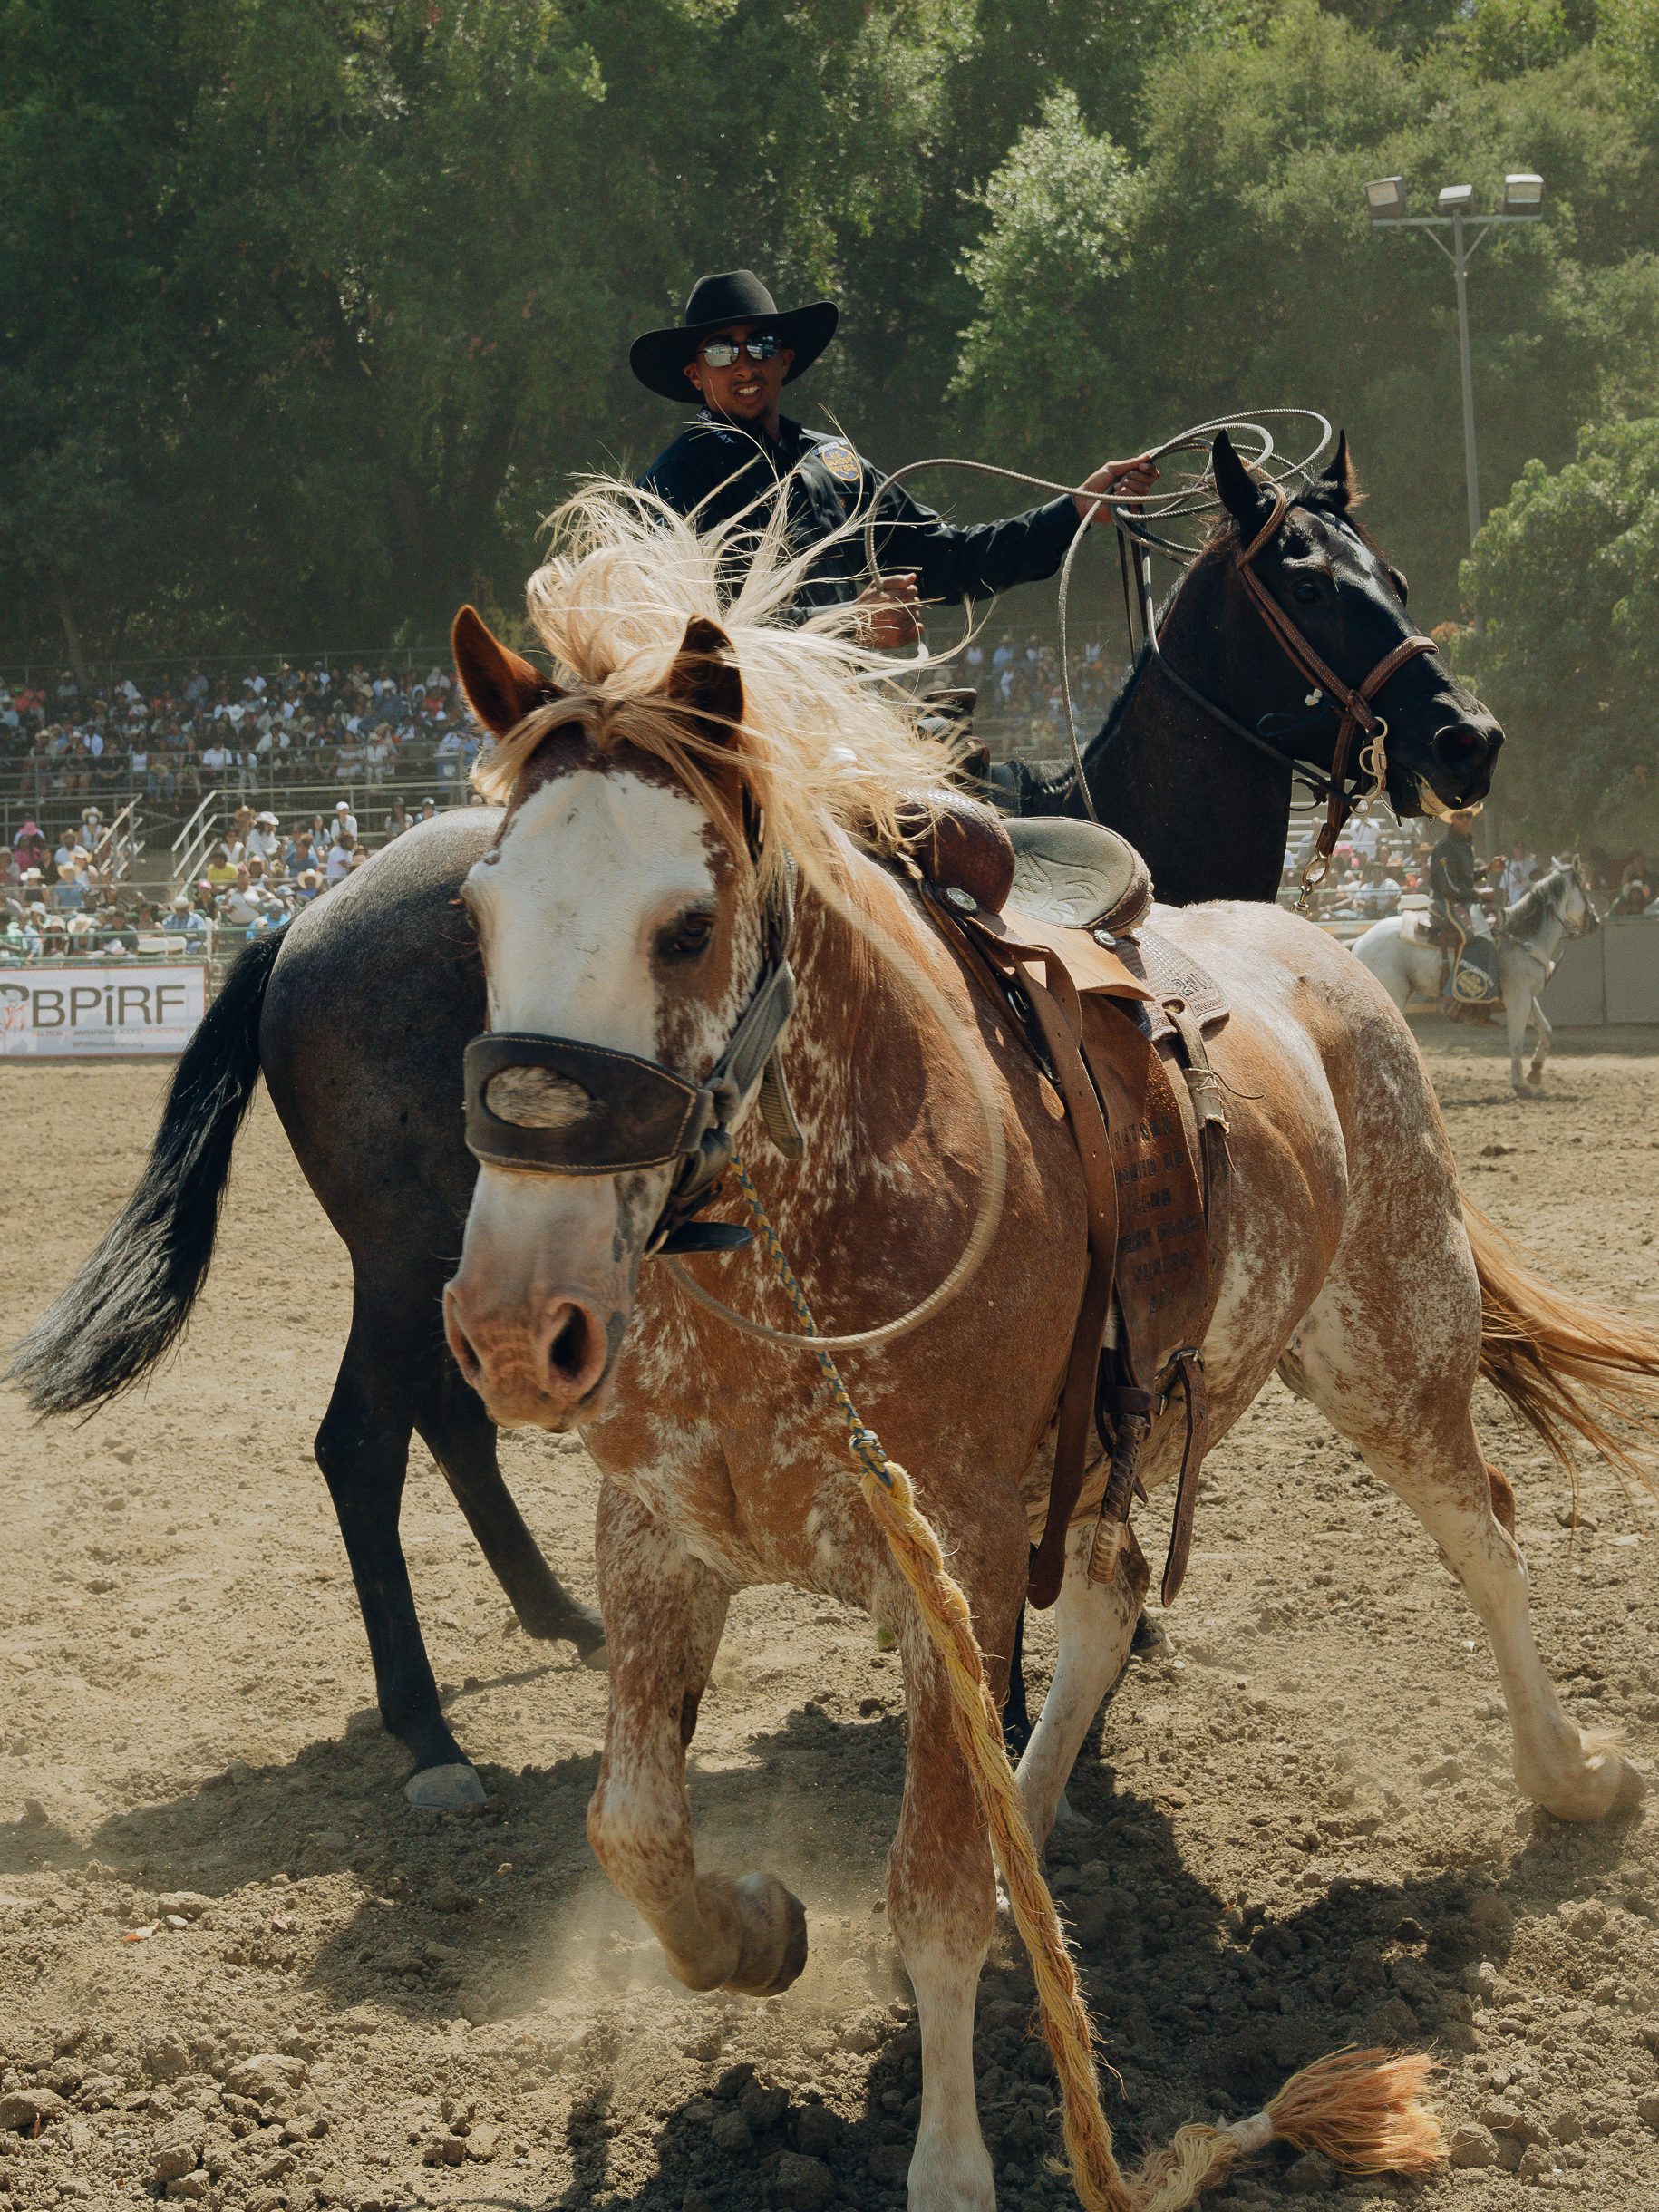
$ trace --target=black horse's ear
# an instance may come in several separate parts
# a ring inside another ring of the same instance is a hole
[[[695,718],[698,733],[714,742],[729,742],[742,724],[744,713],[743,684],[730,640],[717,623],[699,616],[689,620],[678,654],[669,672],[665,689],[674,703]]]
[[[1266,519],[1272,503],[1267,493],[1237,453],[1226,429],[1217,432],[1211,450],[1212,472],[1218,494],[1246,536],[1251,535]]]
[[[1326,505],[1337,514],[1346,514],[1358,501],[1360,495],[1357,475],[1353,463],[1344,430],[1339,432],[1336,447],[1329,468],[1318,480],[1317,489]]]
[[[504,736],[538,705],[553,703],[564,695],[551,679],[497,640],[477,611],[469,604],[459,610],[451,627],[451,650],[462,690],[477,720],[497,738]]]

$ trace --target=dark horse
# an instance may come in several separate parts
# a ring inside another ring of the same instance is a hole
[[[1179,583],[1159,616],[1159,657],[1143,645],[1102,728],[1085,751],[1084,767],[1095,812],[1147,856],[1160,902],[1181,906],[1224,898],[1274,900],[1281,881],[1294,779],[1288,770],[1232,732],[1189,694],[1196,693],[1276,748],[1317,764],[1329,763],[1337,713],[1334,701],[1309,696],[1307,682],[1270,638],[1261,614],[1240,586],[1237,553],[1270,518],[1271,503],[1220,432],[1212,451],[1215,481],[1227,510],[1224,526]],[[1355,685],[1408,635],[1406,581],[1354,518],[1355,488],[1344,435],[1330,471],[1294,504],[1256,568],[1276,599],[1327,666]],[[1493,717],[1456,682],[1436,653],[1407,665],[1390,680],[1377,704],[1390,724],[1388,800],[1400,817],[1478,802],[1488,791],[1502,733]],[[1024,815],[1082,812],[1072,773],[1047,782],[1019,768],[998,799]]]
[[[335,1505],[368,1635],[382,1718],[412,1754],[412,1800],[427,1805],[477,1801],[482,1787],[444,1719],[418,1622],[397,1526],[412,1432],[425,1440],[525,1629],[601,1661],[604,1630],[549,1570],[501,1479],[492,1423],[451,1361],[443,1336],[440,1294],[456,1262],[476,1175],[460,1115],[461,1050],[487,1024],[481,966],[457,888],[496,833],[496,810],[454,811],[402,837],[276,937],[249,946],[180,1060],[142,1181],[94,1256],[15,1353],[10,1372],[42,1413],[100,1406],[145,1374],[178,1340],[206,1274],[236,1133],[262,1073],[307,1180],[351,1253],[354,1299],[349,1339],[315,1450]],[[1166,900],[1275,897],[1285,844],[1292,776],[1216,726],[1141,658],[1086,762],[1097,810],[1140,845]],[[1233,522],[1196,563],[1167,608],[1164,650],[1191,684],[1237,719],[1294,718],[1303,758],[1321,757],[1300,677],[1244,594],[1232,556],[1266,519],[1261,490],[1221,440],[1214,467]],[[1326,664],[1354,682],[1410,633],[1400,580],[1353,521],[1345,449],[1334,470],[1293,505],[1257,568]],[[1386,692],[1392,800],[1398,813],[1482,797],[1502,733],[1433,654],[1403,666]],[[528,663],[514,662],[514,698],[474,702],[487,724],[506,728],[536,703],[544,681]]]

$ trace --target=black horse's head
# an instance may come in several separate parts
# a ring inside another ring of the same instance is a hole
[[[1407,582],[1355,520],[1356,488],[1344,433],[1330,469],[1288,507],[1277,532],[1256,554],[1253,566],[1262,584],[1326,667],[1356,691],[1395,647],[1418,633],[1406,610]],[[1480,802],[1488,792],[1503,732],[1488,710],[1450,671],[1438,649],[1408,659],[1376,694],[1373,710],[1386,721],[1387,795],[1396,815],[1438,814]],[[1274,498],[1237,455],[1225,431],[1213,442],[1212,464],[1217,491],[1247,546],[1272,518]],[[1305,703],[1291,751],[1319,766],[1328,762],[1340,712],[1333,701],[1329,716],[1308,723]],[[1285,698],[1305,697],[1306,685],[1285,656]]]

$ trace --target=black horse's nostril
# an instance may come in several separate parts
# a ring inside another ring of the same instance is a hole
[[[1486,759],[1489,741],[1481,732],[1465,723],[1450,724],[1436,732],[1431,741],[1431,750],[1437,762],[1450,775],[1459,775],[1480,764]]]

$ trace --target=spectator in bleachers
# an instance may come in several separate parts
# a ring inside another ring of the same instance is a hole
[[[1608,909],[1608,918],[1626,918],[1644,915],[1652,900],[1653,895],[1647,884],[1639,874],[1632,874],[1625,882]]]
[[[171,899],[170,910],[160,924],[162,933],[169,936],[182,937],[190,946],[205,945],[209,933],[208,918],[196,908],[187,895],[179,893]]]
[[[255,883],[248,865],[245,861],[237,867],[233,882],[221,894],[218,907],[221,917],[235,927],[245,927],[257,918],[266,910],[266,895],[262,887]]]

